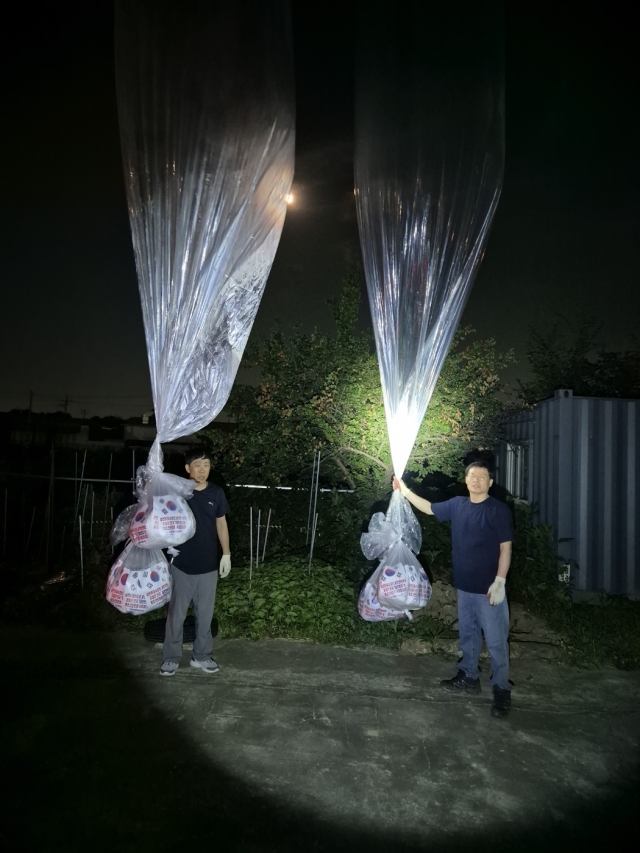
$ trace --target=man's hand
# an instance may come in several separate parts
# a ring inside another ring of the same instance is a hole
[[[392,483],[393,483],[393,490],[399,490],[405,498],[410,491],[406,485],[403,480],[398,478],[394,475]]]
[[[505,586],[506,582],[505,578],[497,576],[487,592],[487,597],[492,606],[496,606],[502,603],[505,597]]]
[[[431,503],[425,499],[418,496],[408,488],[402,479],[398,478],[394,475],[392,483],[393,485],[393,489],[398,491],[415,507],[419,510],[427,514],[432,515],[434,514],[431,507]]]
[[[230,573],[231,569],[231,558],[230,554],[221,556],[219,571],[221,578],[225,578]]]

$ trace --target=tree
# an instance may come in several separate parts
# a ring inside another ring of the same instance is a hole
[[[374,498],[388,489],[392,470],[377,360],[370,331],[356,331],[360,288],[359,277],[352,275],[346,277],[340,300],[334,305],[335,337],[315,331],[308,336],[297,332],[288,341],[279,327],[247,349],[244,364],[259,366],[261,379],[257,387],[235,385],[226,410],[237,423],[233,433],[205,430],[203,435],[217,454],[219,467],[230,476],[267,485],[295,484],[308,481],[313,454],[321,449],[323,461],[323,477],[335,485],[346,485]],[[420,431],[408,468],[423,474],[434,471],[458,475],[462,458],[473,448],[493,445],[497,434],[497,418],[504,408],[497,394],[502,388],[499,372],[514,359],[510,353],[499,353],[494,340],[471,341],[472,330],[468,328],[458,331]]]
[[[541,400],[551,396],[559,388],[572,389],[575,395],[624,398],[640,398],[640,348],[624,351],[611,351],[604,348],[601,342],[601,326],[593,315],[582,314],[574,322],[559,317],[542,328],[532,328],[527,353],[532,375],[529,380],[520,381],[520,398],[527,405],[534,405]]]

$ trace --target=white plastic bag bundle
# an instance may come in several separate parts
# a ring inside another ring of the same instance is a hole
[[[157,439],[150,451],[147,464],[138,469],[136,494],[139,500],[135,508],[126,510],[119,516],[114,525],[114,539],[116,528],[123,529],[123,521],[130,520],[127,534],[138,548],[150,549],[169,548],[182,544],[195,534],[195,519],[186,501],[193,495],[195,481],[165,473],[162,468],[162,454]]]
[[[361,592],[358,603],[360,616],[367,621],[385,621],[404,616],[411,618],[410,611],[426,607],[432,591],[428,577],[412,552],[419,552],[422,540],[420,526],[409,504],[397,490],[393,492],[387,514],[377,513],[370,518],[369,531],[361,535],[361,545],[363,552],[368,559],[382,558],[379,565]]]
[[[419,553],[422,542],[422,532],[418,521],[408,501],[402,497],[399,491],[394,491],[386,514],[376,512],[370,519],[368,532],[361,535],[361,548],[366,558],[371,560],[380,557],[397,542],[401,540],[415,553]]]
[[[111,529],[109,539],[110,543],[113,548],[120,543],[126,541],[129,537],[129,529],[134,516],[138,510],[138,503],[125,508],[116,518]]]
[[[413,554],[401,540],[388,550],[381,561],[376,571],[378,599],[381,605],[392,610],[415,610],[426,606],[431,595],[431,586],[426,573]]]
[[[185,500],[173,494],[149,496],[147,500],[138,504],[137,511],[132,520],[129,532],[131,538],[135,545],[140,548],[152,549],[171,547],[181,544],[191,538],[195,532],[195,522],[194,517]]]
[[[382,606],[379,601],[377,590],[377,571],[366,583],[361,592],[358,601],[358,610],[359,614],[363,620],[372,622],[387,621],[397,619],[404,615],[411,619],[409,610],[403,613]]]
[[[140,615],[160,608],[171,599],[171,579],[168,563],[162,551],[137,548],[132,542],[124,550],[113,565],[108,576],[106,591],[106,600],[122,613]]]

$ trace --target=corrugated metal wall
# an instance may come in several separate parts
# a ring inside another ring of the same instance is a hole
[[[506,443],[498,452],[497,481],[508,489],[518,481],[514,467],[514,448],[527,448],[527,484],[525,497],[532,503],[535,520],[553,525],[558,539],[569,539],[558,544],[558,555],[568,560],[574,560],[579,568],[573,574],[574,589],[595,591],[602,590],[613,594],[640,595],[640,538],[637,531],[640,520],[639,482],[640,442],[640,401],[598,398],[574,397],[571,390],[560,390],[552,398],[542,402],[531,411],[514,416],[505,422]]]

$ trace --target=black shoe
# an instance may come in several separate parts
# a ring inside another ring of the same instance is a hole
[[[462,694],[476,694],[481,692],[481,688],[480,679],[470,679],[462,670],[458,670],[456,676],[450,679],[440,681],[440,686],[446,690]]]
[[[493,700],[491,708],[491,716],[499,718],[506,718],[509,714],[511,706],[511,690],[494,687],[493,692]]]

